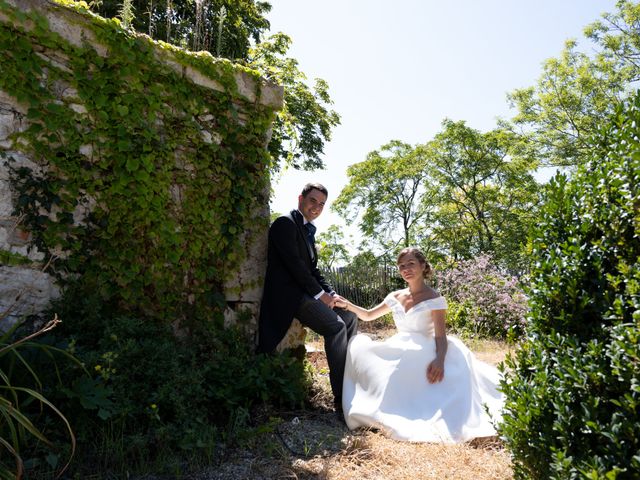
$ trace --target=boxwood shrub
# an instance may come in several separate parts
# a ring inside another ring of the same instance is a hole
[[[534,258],[529,290],[530,310],[527,321],[527,337],[521,349],[505,363],[505,379],[502,384],[507,400],[500,431],[512,451],[516,479],[569,479],[578,478],[605,479],[640,478],[640,141],[638,137],[640,121],[640,95],[639,91],[632,100],[620,107],[594,140],[592,158],[569,177],[559,174],[550,182],[540,220],[532,240]]]

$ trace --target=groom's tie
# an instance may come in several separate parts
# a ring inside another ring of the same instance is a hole
[[[307,242],[308,242],[311,249],[312,255],[313,258],[314,244],[315,241],[314,236],[316,231],[316,227],[311,223],[309,222],[304,225],[307,231]]]

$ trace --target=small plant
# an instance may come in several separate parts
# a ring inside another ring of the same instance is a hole
[[[308,378],[302,362],[289,355],[255,355],[253,345],[242,326],[222,328],[215,321],[184,336],[177,336],[171,327],[155,319],[112,314],[109,309],[85,298],[85,303],[66,300],[65,324],[59,332],[61,340],[72,334],[76,354],[92,374],[91,379],[75,369],[66,369],[61,372],[65,387],[57,393],[66,410],[70,412],[79,438],[84,438],[71,474],[90,476],[101,470],[123,475],[127,472],[168,472],[187,457],[193,463],[210,462],[228,445],[243,441],[253,427],[250,413],[263,404],[291,407],[302,406],[306,394]]]
[[[131,28],[132,23],[135,18],[134,11],[132,0],[124,0],[119,11],[119,15],[121,19],[124,28]]]
[[[21,351],[27,349],[39,349],[51,357],[53,352],[61,353],[71,358],[65,351],[31,341],[37,337],[55,328],[61,322],[56,316],[39,330],[19,340],[12,340],[19,323],[0,337],[0,448],[9,453],[15,463],[11,466],[0,459],[0,479],[21,479],[25,469],[21,454],[22,448],[32,438],[52,449],[54,445],[33,422],[30,413],[32,404],[48,407],[64,423],[71,442],[71,452],[68,460],[59,473],[60,474],[67,469],[75,451],[76,441],[73,431],[67,419],[56,406],[41,394],[42,384],[38,375]],[[25,373],[31,378],[35,388],[24,386]],[[51,463],[57,464],[58,455],[50,454]],[[12,377],[18,377],[18,371],[21,377],[20,385]]]

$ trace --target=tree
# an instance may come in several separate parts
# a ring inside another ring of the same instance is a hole
[[[455,259],[470,259],[483,252],[492,254],[498,264],[518,270],[523,244],[529,226],[532,221],[538,186],[530,173],[531,165],[528,159],[510,155],[514,135],[501,130],[482,133],[467,126],[464,121],[455,122],[445,119],[442,131],[430,142],[417,148],[421,156],[429,159],[427,172],[431,179],[429,183],[434,186],[434,195],[423,199],[427,208],[432,209],[432,232],[431,241],[438,244],[440,251]]]
[[[375,245],[385,251],[394,251],[399,245],[408,246],[413,244],[428,212],[421,204],[421,199],[426,189],[426,177],[425,173],[426,157],[411,146],[398,140],[394,140],[369,153],[365,161],[350,166],[347,171],[349,182],[340,193],[331,207],[350,223],[361,213],[359,227],[363,234]]]
[[[270,26],[265,16],[271,9],[271,5],[266,1],[244,0],[130,0],[133,10],[134,18],[131,25],[135,30],[148,35],[153,38],[193,50],[209,50],[214,56],[228,58],[234,60],[243,60],[247,58],[251,42],[259,42]],[[89,4],[95,12],[107,18],[120,16],[122,0],[95,0]]]
[[[515,137],[512,133],[501,130],[483,133],[467,127],[463,121],[444,120],[442,131],[430,142],[414,147],[395,140],[368,154],[367,159],[348,168],[349,182],[339,195],[332,207],[350,223],[360,214],[359,227],[364,236],[385,253],[394,252],[399,246],[420,245],[431,259],[436,261],[448,257],[454,259],[469,259],[484,252],[492,255],[500,266],[519,272],[522,267],[522,249],[527,230],[533,218],[538,186],[530,172],[532,166],[526,157],[521,157]]]
[[[618,0],[617,5],[618,11],[614,13],[606,13],[602,15],[603,20],[595,22],[585,28],[585,36],[599,45],[604,49],[598,54],[598,58],[617,64],[619,69],[627,69],[626,76],[631,81],[637,81],[640,76],[640,37],[637,33],[640,28],[640,4],[627,0]]]
[[[342,243],[344,238],[342,231],[337,225],[331,225],[326,231],[319,234],[316,239],[319,247],[318,255],[320,264],[330,269],[333,267],[336,262],[346,263],[349,259],[349,253],[345,245]]]
[[[291,38],[279,32],[249,50],[248,65],[262,73],[267,78],[271,79],[284,86],[284,107],[277,115],[269,148],[274,159],[280,159],[297,169],[312,169],[325,168],[320,155],[323,151],[325,140],[330,140],[332,128],[340,123],[340,116],[329,107],[332,103],[328,90],[328,85],[323,79],[315,79],[314,88],[307,86],[305,74],[299,70],[297,60],[285,56],[291,44]]]
[[[600,49],[593,57],[579,51],[575,40],[568,40],[559,58],[551,58],[544,63],[542,73],[537,85],[511,92],[507,97],[518,113],[508,122],[503,122],[504,126],[520,134],[523,144],[542,165],[561,166],[579,165],[588,155],[591,144],[588,139],[596,133],[598,127],[628,95],[634,82],[640,80],[640,39],[637,32],[640,27],[640,4],[626,0],[617,2],[618,11],[613,14],[605,14],[602,21],[596,22],[585,29],[585,35]]]
[[[368,250],[361,250],[352,258],[349,264],[348,268],[352,270],[359,271],[375,270],[381,267],[387,267],[388,262],[383,259],[382,263],[380,258],[373,253],[372,251]]]

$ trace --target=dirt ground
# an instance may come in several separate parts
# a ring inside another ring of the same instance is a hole
[[[200,480],[273,479],[337,479],[341,480],[388,479],[406,479],[505,480],[513,478],[509,454],[498,438],[479,439],[460,445],[445,445],[394,441],[375,431],[362,429],[350,432],[331,409],[332,399],[328,379],[328,370],[321,339],[308,336],[307,359],[313,367],[313,394],[308,408],[300,411],[265,413],[264,420],[268,426],[248,443],[230,452],[222,464],[203,472],[193,479]],[[496,364],[503,360],[509,349],[504,343],[492,341],[466,342],[478,357],[487,363]],[[376,338],[384,338],[396,331],[385,324],[366,324],[362,330]]]

